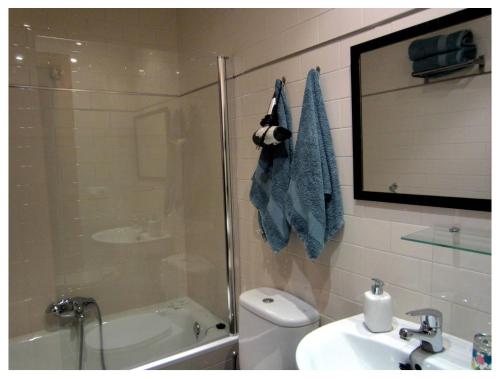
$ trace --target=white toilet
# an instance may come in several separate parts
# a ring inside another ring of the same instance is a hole
[[[317,310],[297,297],[283,291],[271,288],[258,288],[241,293],[239,301],[239,346],[240,368],[245,369],[267,370],[278,369],[296,369],[295,353],[298,344],[304,336],[319,326],[319,314]]]

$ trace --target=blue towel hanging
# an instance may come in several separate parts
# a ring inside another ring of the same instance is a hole
[[[292,163],[290,183],[286,199],[286,209],[289,222],[304,243],[308,256],[312,259],[316,259],[320,254],[328,240],[334,237],[344,224],[342,203],[336,163],[332,143],[329,125],[319,82],[319,72],[312,68],[308,73],[297,140]]]
[[[292,154],[290,138],[276,145],[264,146],[259,157],[258,165],[252,177],[252,183],[250,193],[250,200],[258,210],[259,222],[263,238],[268,242],[274,252],[279,252],[288,244],[290,233],[290,226],[286,219],[285,208],[285,197],[290,178],[290,169]],[[291,131],[291,114],[281,80],[276,80],[275,87],[275,93],[277,97],[277,113],[279,126]]]

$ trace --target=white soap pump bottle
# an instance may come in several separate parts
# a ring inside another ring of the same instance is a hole
[[[393,314],[392,305],[392,299],[389,293],[388,293],[383,290],[384,282],[378,278],[373,278],[373,283],[370,290],[364,293],[364,318],[366,327],[372,332],[378,333],[381,332],[387,332],[392,330],[392,318]]]

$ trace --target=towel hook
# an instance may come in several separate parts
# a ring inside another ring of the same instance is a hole
[[[316,69],[319,74],[320,72],[320,66],[316,66]]]
[[[286,84],[286,79],[284,75],[281,80],[283,84]]]

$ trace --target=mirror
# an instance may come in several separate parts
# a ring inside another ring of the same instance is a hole
[[[357,199],[491,211],[491,9],[467,9],[351,47],[351,62],[353,129],[354,196]]]

